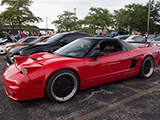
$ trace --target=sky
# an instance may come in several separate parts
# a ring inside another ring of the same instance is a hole
[[[65,11],[75,12],[74,9],[76,9],[76,17],[78,17],[78,19],[84,19],[85,15],[86,17],[89,12],[89,9],[92,7],[107,9],[111,12],[109,13],[113,13],[114,10],[118,10],[122,8],[124,8],[124,6],[130,4],[134,3],[138,4],[137,3],[141,4],[146,5],[147,2],[149,2],[149,0],[32,0],[33,2],[31,6],[29,8],[33,13],[34,15],[42,18],[43,22],[37,23],[39,24],[33,24],[41,28],[45,28],[47,27],[51,29],[55,29],[56,31],[56,28],[53,23],[51,26],[51,22],[54,20],[57,20],[57,16],[64,13],[62,12]],[[4,6],[0,6],[0,13],[4,11],[5,11],[8,6],[6,5],[2,5]],[[0,0],[0,4],[2,1],[3,0]]]

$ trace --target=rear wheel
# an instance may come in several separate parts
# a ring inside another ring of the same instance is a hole
[[[46,92],[48,96],[51,100],[55,100],[54,99],[61,102],[64,102],[72,98],[75,94],[78,88],[78,82],[79,80],[76,74],[73,72],[69,70],[61,70],[57,72],[50,77],[47,83],[46,88]]]
[[[151,56],[147,56],[142,62],[139,74],[140,77],[144,78],[148,78],[153,74],[154,68],[154,62],[152,57]]]

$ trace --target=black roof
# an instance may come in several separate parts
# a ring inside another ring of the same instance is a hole
[[[89,36],[93,36],[93,35],[83,32],[80,31],[82,30],[76,30],[76,31],[64,32],[59,34],[72,34],[77,33],[84,34]]]
[[[95,40],[120,40],[116,38],[104,37],[85,37],[83,38],[78,38],[81,39],[85,39],[92,40],[90,39]]]

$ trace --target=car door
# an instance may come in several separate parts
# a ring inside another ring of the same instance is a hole
[[[132,56],[131,56],[130,52],[125,49],[118,41],[113,41],[113,40],[111,41],[104,41],[98,44],[96,48],[93,51],[91,55],[92,56],[94,56],[97,52],[100,56],[97,57],[97,59],[89,58],[86,59],[84,63],[84,75],[86,83],[91,87],[97,85],[113,81],[118,79],[122,79],[128,76],[129,71],[131,63]],[[119,48],[115,48],[118,44]]]

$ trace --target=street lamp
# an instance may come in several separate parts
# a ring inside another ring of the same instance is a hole
[[[149,29],[150,17],[150,0],[149,0],[149,4],[148,11],[148,19],[147,30],[148,36],[149,34]]]
[[[78,8],[74,8],[75,18],[76,16],[76,9]]]
[[[74,22],[74,28],[72,29],[76,29],[75,25],[76,21],[76,9],[78,8],[74,8],[74,12],[75,16],[74,20],[75,24]]]
[[[48,29],[48,18],[46,16],[46,29]]]

